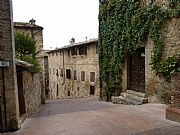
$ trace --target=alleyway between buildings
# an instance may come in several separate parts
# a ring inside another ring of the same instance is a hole
[[[86,98],[82,99],[72,99],[56,100],[46,101],[46,104],[39,109],[39,111],[30,118],[26,119],[26,120],[22,126],[21,130],[13,133],[7,133],[4,135],[180,135],[180,124],[165,119],[165,105],[159,104],[147,104],[139,106],[127,105],[120,105],[99,101],[94,98]]]

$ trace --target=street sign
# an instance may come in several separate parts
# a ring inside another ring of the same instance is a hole
[[[7,61],[0,61],[0,67],[9,67],[9,62]]]

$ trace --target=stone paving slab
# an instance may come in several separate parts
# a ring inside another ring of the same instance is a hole
[[[48,101],[45,105],[41,107],[39,111],[30,118],[26,119],[22,127],[19,131],[12,133],[6,133],[6,135],[180,135],[180,124],[175,122],[170,121],[165,119],[165,110],[166,106],[161,104],[147,104],[139,106],[127,105],[118,105],[110,103],[99,101],[96,99],[84,98],[86,99],[77,99],[55,100]]]

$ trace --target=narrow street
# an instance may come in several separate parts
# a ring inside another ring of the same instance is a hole
[[[127,105],[120,105],[99,101],[94,98],[84,98],[82,99],[72,99],[56,100],[46,101],[46,104],[39,109],[39,111],[30,118],[26,119],[26,120],[22,126],[21,130],[13,133],[7,133],[4,135],[180,135],[180,124],[170,121],[165,119],[165,105],[157,104],[147,104],[139,106]]]

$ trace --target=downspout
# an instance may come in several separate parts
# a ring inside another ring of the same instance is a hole
[[[64,49],[63,51],[63,81],[62,85],[66,84],[65,83],[65,72],[64,59]]]

